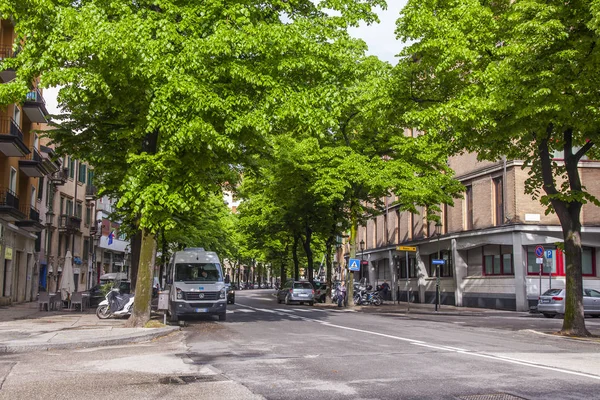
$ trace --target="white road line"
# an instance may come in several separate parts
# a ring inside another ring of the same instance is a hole
[[[532,362],[523,361],[506,357],[475,352],[468,350],[445,346],[441,345],[429,344],[425,342],[393,335],[384,334],[379,332],[370,331],[334,324],[324,321],[322,321],[307,317],[299,317],[292,315],[287,316],[292,317],[299,318],[305,321],[309,321],[319,323],[326,326],[346,330],[373,335],[401,341],[409,342],[409,344],[423,347],[427,347],[459,354],[483,358],[524,366],[577,376],[589,378],[596,380],[600,380],[600,376],[586,373],[573,371],[565,369],[537,364]],[[238,303],[239,306],[246,307],[250,309],[256,308]]]
[[[310,312],[313,310],[307,309],[291,309],[295,311],[306,312]]]
[[[290,309],[275,309],[273,310],[287,313],[291,313],[293,311]]]
[[[226,313],[228,314],[232,314],[235,312],[232,310],[226,310]],[[238,311],[240,311],[239,309]]]
[[[239,312],[248,313],[253,313],[257,311],[250,309],[236,309],[235,311]]]

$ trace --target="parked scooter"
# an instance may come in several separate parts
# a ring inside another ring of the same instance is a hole
[[[115,288],[108,292],[104,300],[97,306],[96,314],[99,319],[106,319],[115,316],[129,316],[131,313],[134,300],[134,296],[130,294],[120,294],[119,289]]]

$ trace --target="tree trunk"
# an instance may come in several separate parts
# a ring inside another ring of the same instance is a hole
[[[140,258],[137,283],[135,287],[135,300],[133,306],[133,311],[131,316],[127,323],[128,327],[143,327],[150,319],[152,288],[152,282],[156,250],[155,235],[145,229],[142,232]]]
[[[313,253],[311,247],[312,236],[312,232],[311,228],[307,226],[305,231],[306,236],[305,240],[302,241],[304,250],[307,257],[307,261],[308,277],[309,282],[313,283],[314,279],[313,275]]]
[[[330,236],[326,243],[326,284],[329,289],[333,286],[331,281],[332,275],[332,254],[333,244],[335,240],[335,236]],[[326,295],[329,297],[331,292],[332,291],[328,290]]]
[[[136,231],[131,240],[131,262],[130,275],[131,287],[136,287],[139,267],[140,255],[141,244],[142,232],[138,227]]]
[[[299,238],[296,234],[294,237],[294,241],[292,251],[294,267],[294,280],[299,280],[299,262],[298,258],[297,249]]]

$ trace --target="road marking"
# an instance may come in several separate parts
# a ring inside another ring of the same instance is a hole
[[[291,313],[293,311],[290,309],[274,309],[275,311],[279,311],[287,313]]]
[[[235,311],[239,312],[248,313],[252,313],[256,312],[255,310],[241,309],[236,309]]]
[[[312,312],[312,310],[308,309],[292,309],[293,311],[308,312]]]
[[[312,322],[319,323],[325,326],[362,333],[407,342],[412,345],[431,348],[455,353],[470,356],[483,358],[524,366],[588,378],[596,380],[600,380],[600,376],[591,374],[538,364],[531,362],[500,356],[476,352],[469,350],[446,346],[441,345],[429,344],[425,342],[408,338],[355,328],[335,324],[307,317],[300,317],[288,314],[289,317],[293,317]],[[241,304],[237,305],[257,310],[256,308]]]
[[[226,310],[226,313],[228,314],[232,314],[235,312],[232,310]],[[240,311],[242,310],[237,310]]]

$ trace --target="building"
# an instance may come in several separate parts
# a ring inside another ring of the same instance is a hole
[[[439,276],[441,304],[471,307],[482,307],[524,311],[536,304],[539,294],[550,287],[565,287],[565,257],[555,244],[562,242],[562,230],[556,214],[545,215],[544,208],[523,191],[528,174],[521,161],[478,162],[474,153],[449,158],[449,164],[466,188],[465,199],[458,199],[453,207],[443,207],[440,227],[423,219],[424,212],[417,214],[401,212],[393,205],[393,196],[385,200],[386,208],[383,214],[369,220],[366,226],[359,229],[357,243],[364,242],[363,250],[357,249],[357,256],[369,261],[357,276],[368,276],[371,283],[393,282],[394,295],[405,301],[409,295],[412,301],[423,303],[434,303]],[[597,264],[600,254],[600,208],[592,204],[585,204],[582,211],[583,274],[585,287],[600,289],[600,282]],[[600,162],[584,160],[580,164],[580,173],[583,185],[592,193],[600,194]],[[535,252],[537,245],[545,248],[541,272]],[[416,251],[398,251],[398,246],[415,247]],[[444,260],[443,265],[434,265],[433,260]]]
[[[115,272],[125,273],[129,278],[129,268],[131,264],[131,250],[130,243],[122,229],[120,222],[115,222],[111,220],[111,215],[114,210],[116,201],[107,196],[103,196],[96,201],[96,221],[98,228],[98,232],[94,245],[94,257],[95,269],[98,279],[102,274]]]
[[[45,127],[47,112],[41,90],[37,86],[37,82],[33,82],[23,104],[10,104],[0,110],[0,304],[35,300],[38,290],[41,243],[41,233],[44,227],[40,218],[39,205],[41,201],[44,178],[54,175],[60,168],[60,162],[52,159],[52,150],[40,145],[40,139],[36,131]],[[0,59],[6,59],[14,56],[15,31],[10,20],[0,20]],[[15,70],[5,69],[0,72],[1,85],[10,81],[16,77]]]

